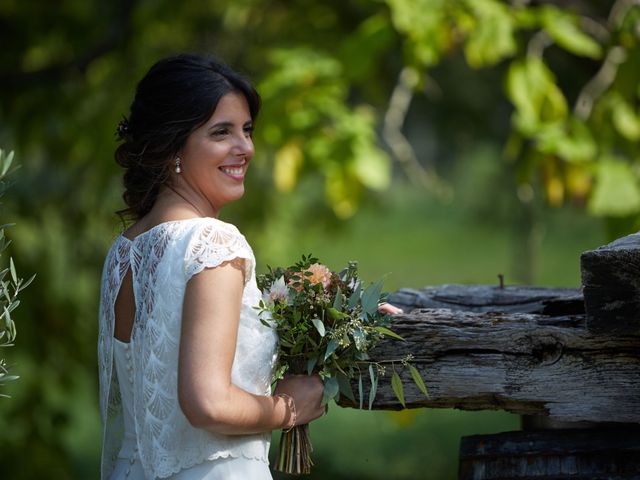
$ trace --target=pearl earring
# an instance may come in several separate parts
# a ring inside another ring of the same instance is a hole
[[[177,156],[175,160],[175,170],[174,168],[175,173],[180,174],[182,170],[181,165],[181,160],[179,156]]]

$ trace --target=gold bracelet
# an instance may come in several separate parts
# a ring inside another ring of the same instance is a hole
[[[297,418],[297,414],[294,399],[290,395],[283,393],[279,393],[275,396],[283,398],[289,407],[291,416],[290,426],[287,429],[287,426],[283,426],[283,431],[287,432],[291,431],[296,425]]]

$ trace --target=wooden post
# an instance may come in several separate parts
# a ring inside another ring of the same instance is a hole
[[[588,251],[582,254],[581,259],[582,278],[587,318],[587,327],[590,331],[608,334],[636,335],[640,336],[640,234],[632,234],[592,251]]]

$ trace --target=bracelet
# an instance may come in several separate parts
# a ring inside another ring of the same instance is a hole
[[[284,431],[287,432],[291,431],[296,425],[297,418],[297,414],[294,400],[289,394],[279,393],[274,396],[283,398],[286,402],[289,407],[291,418],[290,426],[287,427],[286,424],[283,428]]]

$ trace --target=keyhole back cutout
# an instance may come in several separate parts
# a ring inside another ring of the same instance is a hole
[[[129,343],[131,339],[131,335],[136,312],[135,305],[135,299],[133,289],[132,271],[130,266],[126,274],[123,279],[115,303],[115,326],[114,337],[118,340],[124,343]]]

